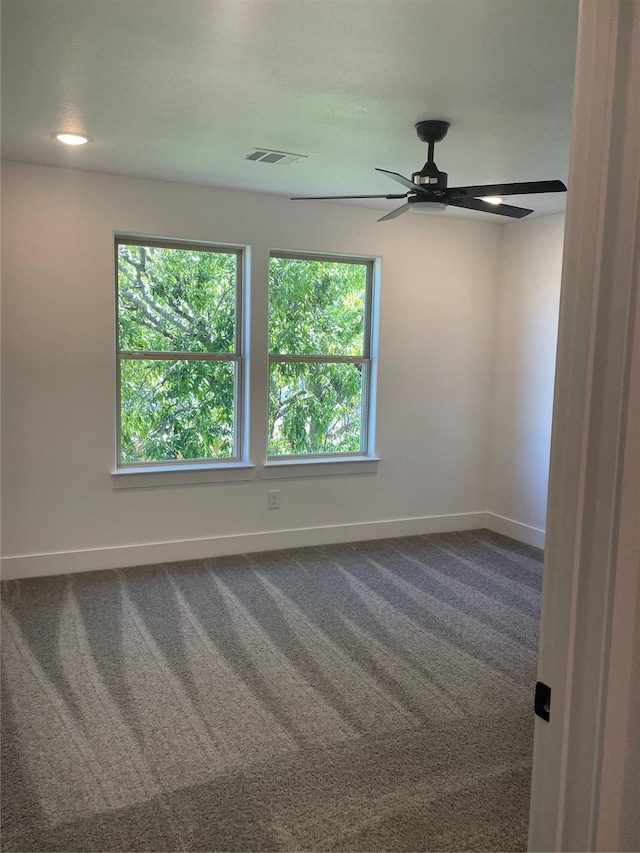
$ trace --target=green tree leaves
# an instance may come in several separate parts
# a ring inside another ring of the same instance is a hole
[[[367,265],[361,264],[279,257],[271,257],[270,264],[269,306],[269,350],[271,354],[363,356],[364,352],[365,309]]]
[[[366,346],[367,264],[273,256],[270,263],[269,320],[270,373],[269,378],[269,428],[268,449],[269,455],[286,455],[355,452],[362,450],[363,401],[362,364]],[[313,356],[361,358],[359,362],[314,360]],[[295,356],[298,360],[287,360],[285,356]]]
[[[118,242],[118,327],[121,463],[236,458],[237,454],[239,342],[237,309],[239,252],[206,250],[199,247],[167,247]],[[272,455],[288,455],[357,452],[363,450],[364,400],[369,368],[367,300],[368,263],[273,256],[270,262],[269,309],[269,389],[268,452]]]
[[[279,455],[357,452],[361,450],[362,396],[362,373],[360,364],[328,363],[275,362],[270,364],[269,399],[269,455]]]
[[[235,350],[236,277],[237,255],[197,250],[152,247],[118,244],[118,292],[119,350],[124,351],[231,352]]]
[[[237,254],[199,250],[139,246],[118,243],[118,340],[120,353],[201,353],[234,354],[236,346],[236,326]],[[235,455],[235,407],[236,361],[184,360],[177,358],[136,359],[120,356],[121,462],[164,461],[231,457]]]
[[[122,361],[121,383],[122,424],[121,439],[122,462],[161,461],[233,457],[234,453],[233,410],[235,366],[232,362],[200,361],[137,360]]]

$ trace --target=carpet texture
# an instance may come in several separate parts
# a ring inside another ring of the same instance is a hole
[[[2,814],[4,851],[23,851],[526,850],[542,557],[538,550],[484,530],[288,550],[113,571],[5,582],[2,586]]]

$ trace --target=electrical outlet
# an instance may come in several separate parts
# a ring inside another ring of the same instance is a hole
[[[268,495],[268,509],[279,509],[281,505],[280,502],[280,490],[269,490]]]

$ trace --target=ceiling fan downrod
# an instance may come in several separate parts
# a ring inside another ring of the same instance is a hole
[[[444,139],[449,129],[449,122],[438,120],[425,120],[418,122],[415,126],[419,139],[428,144],[428,158],[421,171],[412,174],[413,183],[422,186],[428,186],[434,189],[446,190],[448,177],[447,173],[439,171],[434,160],[435,143]]]

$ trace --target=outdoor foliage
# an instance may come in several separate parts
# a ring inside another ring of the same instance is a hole
[[[361,448],[362,398],[362,372],[364,368],[361,363],[302,362],[278,361],[273,356],[363,356],[365,345],[365,310],[367,267],[363,264],[272,257],[270,265],[269,316],[269,348],[272,355],[269,382],[269,433],[268,450],[271,455],[316,454],[335,452],[358,452]]]
[[[231,457],[236,455],[235,441],[236,351],[236,292],[238,255],[187,248],[177,249],[118,244],[118,341],[120,354],[121,458],[123,462],[163,461]],[[269,346],[270,350],[268,450],[271,455],[311,454],[360,451],[365,340],[366,265],[274,257],[270,264],[269,313]],[[315,356],[354,357],[354,362],[316,361]],[[167,358],[131,358],[128,353],[167,353]],[[200,353],[229,356],[225,361],[194,357]],[[277,360],[282,356],[310,356],[306,361]]]
[[[234,353],[235,348],[236,280],[237,255],[186,249],[172,249],[119,244],[118,249],[118,327],[120,352]],[[234,456],[234,396],[236,367],[234,361],[174,360],[121,360],[121,457],[124,462],[160,461]]]

